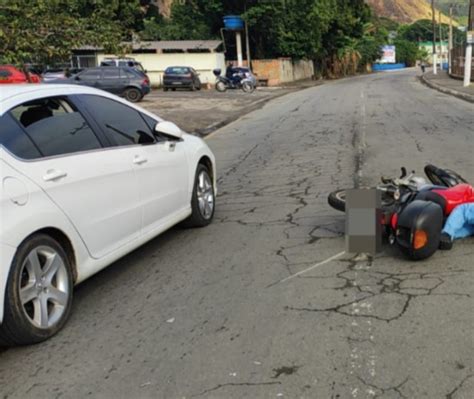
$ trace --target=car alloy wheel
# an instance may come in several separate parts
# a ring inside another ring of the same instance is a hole
[[[63,316],[68,304],[70,287],[67,269],[61,257],[53,248],[46,246],[42,246],[34,249],[30,252],[23,263],[18,287],[23,310],[26,316],[35,327],[42,329],[52,328]]]
[[[212,176],[210,171],[204,164],[198,164],[194,180],[194,184],[191,202],[191,207],[192,211],[190,217],[183,222],[181,226],[188,227],[203,227],[207,226],[212,222],[216,205],[215,193],[214,190]]]
[[[205,170],[201,170],[198,177],[197,194],[198,204],[200,213],[203,218],[207,220],[211,219],[213,215],[214,211],[214,202],[215,204],[214,195],[214,191],[210,176]]]
[[[23,345],[41,342],[55,335],[65,324],[70,314],[73,292],[73,270],[72,261],[62,246],[53,238],[44,234],[38,234],[30,237],[19,246],[11,266],[5,296],[5,309],[3,321],[0,325],[0,346]]]

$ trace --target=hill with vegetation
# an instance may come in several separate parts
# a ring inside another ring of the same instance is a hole
[[[432,13],[431,2],[428,0],[366,0],[377,16],[389,18],[400,23],[412,23],[418,20],[432,18]],[[436,2],[441,6],[440,10],[443,11],[449,10],[449,1],[440,2],[439,0]],[[449,17],[442,13],[442,23],[449,23]],[[462,2],[467,4],[467,0],[461,0]],[[436,13],[436,18],[439,18],[438,13]]]

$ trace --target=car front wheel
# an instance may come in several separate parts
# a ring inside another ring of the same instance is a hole
[[[197,169],[192,197],[191,201],[192,213],[191,215],[185,224],[190,227],[204,227],[210,224],[214,216],[215,206],[215,193],[211,175],[207,167],[201,164],[199,164]]]
[[[43,341],[53,336],[63,327],[67,320],[71,309],[73,286],[72,266],[68,257],[59,243],[47,235],[41,234],[30,237],[19,247],[12,264],[6,288],[5,309],[3,322],[0,326],[0,345],[10,346],[31,344]]]

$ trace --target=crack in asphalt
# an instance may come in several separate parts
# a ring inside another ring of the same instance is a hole
[[[193,397],[197,397],[202,396],[211,392],[230,386],[234,387],[237,386],[248,386],[252,387],[255,386],[276,385],[281,385],[281,381],[272,381],[274,382],[269,382],[253,383],[249,382],[237,383],[228,383],[220,384],[212,388],[208,389],[205,390],[198,394],[192,395],[190,396]]]
[[[455,399],[455,396],[457,392],[461,389],[465,382],[469,380],[470,378],[474,377],[474,374],[469,374],[471,375],[468,375],[462,380],[460,382],[455,388],[446,395],[446,399]]]
[[[443,272],[438,273],[432,272],[416,273],[418,272],[407,272],[395,273],[367,270],[357,270],[360,276],[357,279],[354,274],[357,262],[349,260],[341,260],[338,262],[348,262],[349,265],[347,269],[340,272],[335,275],[343,284],[339,287],[333,287],[334,290],[356,290],[356,297],[352,300],[348,301],[326,308],[300,307],[288,306],[284,307],[285,310],[303,312],[326,313],[337,313],[346,316],[373,319],[389,323],[398,320],[405,315],[414,299],[421,297],[432,296],[458,296],[471,298],[470,294],[454,292],[445,293],[447,292],[440,293],[434,292],[446,281],[438,275],[443,275]],[[397,295],[402,299],[398,312],[390,316],[364,313],[359,309],[354,310],[349,308],[359,305],[368,299],[376,299],[381,296],[386,296],[388,295]],[[365,278],[375,280],[372,284],[368,283],[361,284],[356,281]],[[464,273],[467,271],[459,271],[459,273]],[[313,276],[314,280],[319,278]]]
[[[404,395],[401,391],[401,388],[409,381],[409,377],[405,378],[401,383],[395,386],[385,388],[369,383],[359,376],[356,376],[359,381],[361,382],[366,386],[374,390],[374,389],[380,392],[380,393],[370,391],[370,394],[373,399],[375,399],[384,395],[392,391],[396,392],[399,396],[402,399],[408,399],[408,397]]]

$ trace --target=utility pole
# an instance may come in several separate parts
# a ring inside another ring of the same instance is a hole
[[[437,72],[437,64],[436,43],[436,24],[435,5],[434,0],[431,0],[432,8],[432,20],[433,40],[433,72],[436,76]]]
[[[248,26],[247,15],[246,18],[244,22],[245,24],[246,47],[247,59],[247,65],[250,71],[252,71],[251,61],[250,48],[249,31]],[[244,7],[244,12],[246,15],[247,9],[247,2],[245,2]]]
[[[450,7],[450,21],[449,32],[448,53],[448,66],[449,64],[448,71],[450,75],[452,72],[452,60],[453,40],[453,4],[451,4]]]
[[[443,44],[442,23],[442,14],[440,9],[439,12],[439,31],[440,49],[440,69],[442,72],[443,68],[444,61]]]
[[[471,85],[472,63],[473,52],[472,50],[474,42],[474,0],[470,0],[469,17],[469,21],[467,39],[466,54],[465,63],[465,67],[464,86],[467,87]]]

